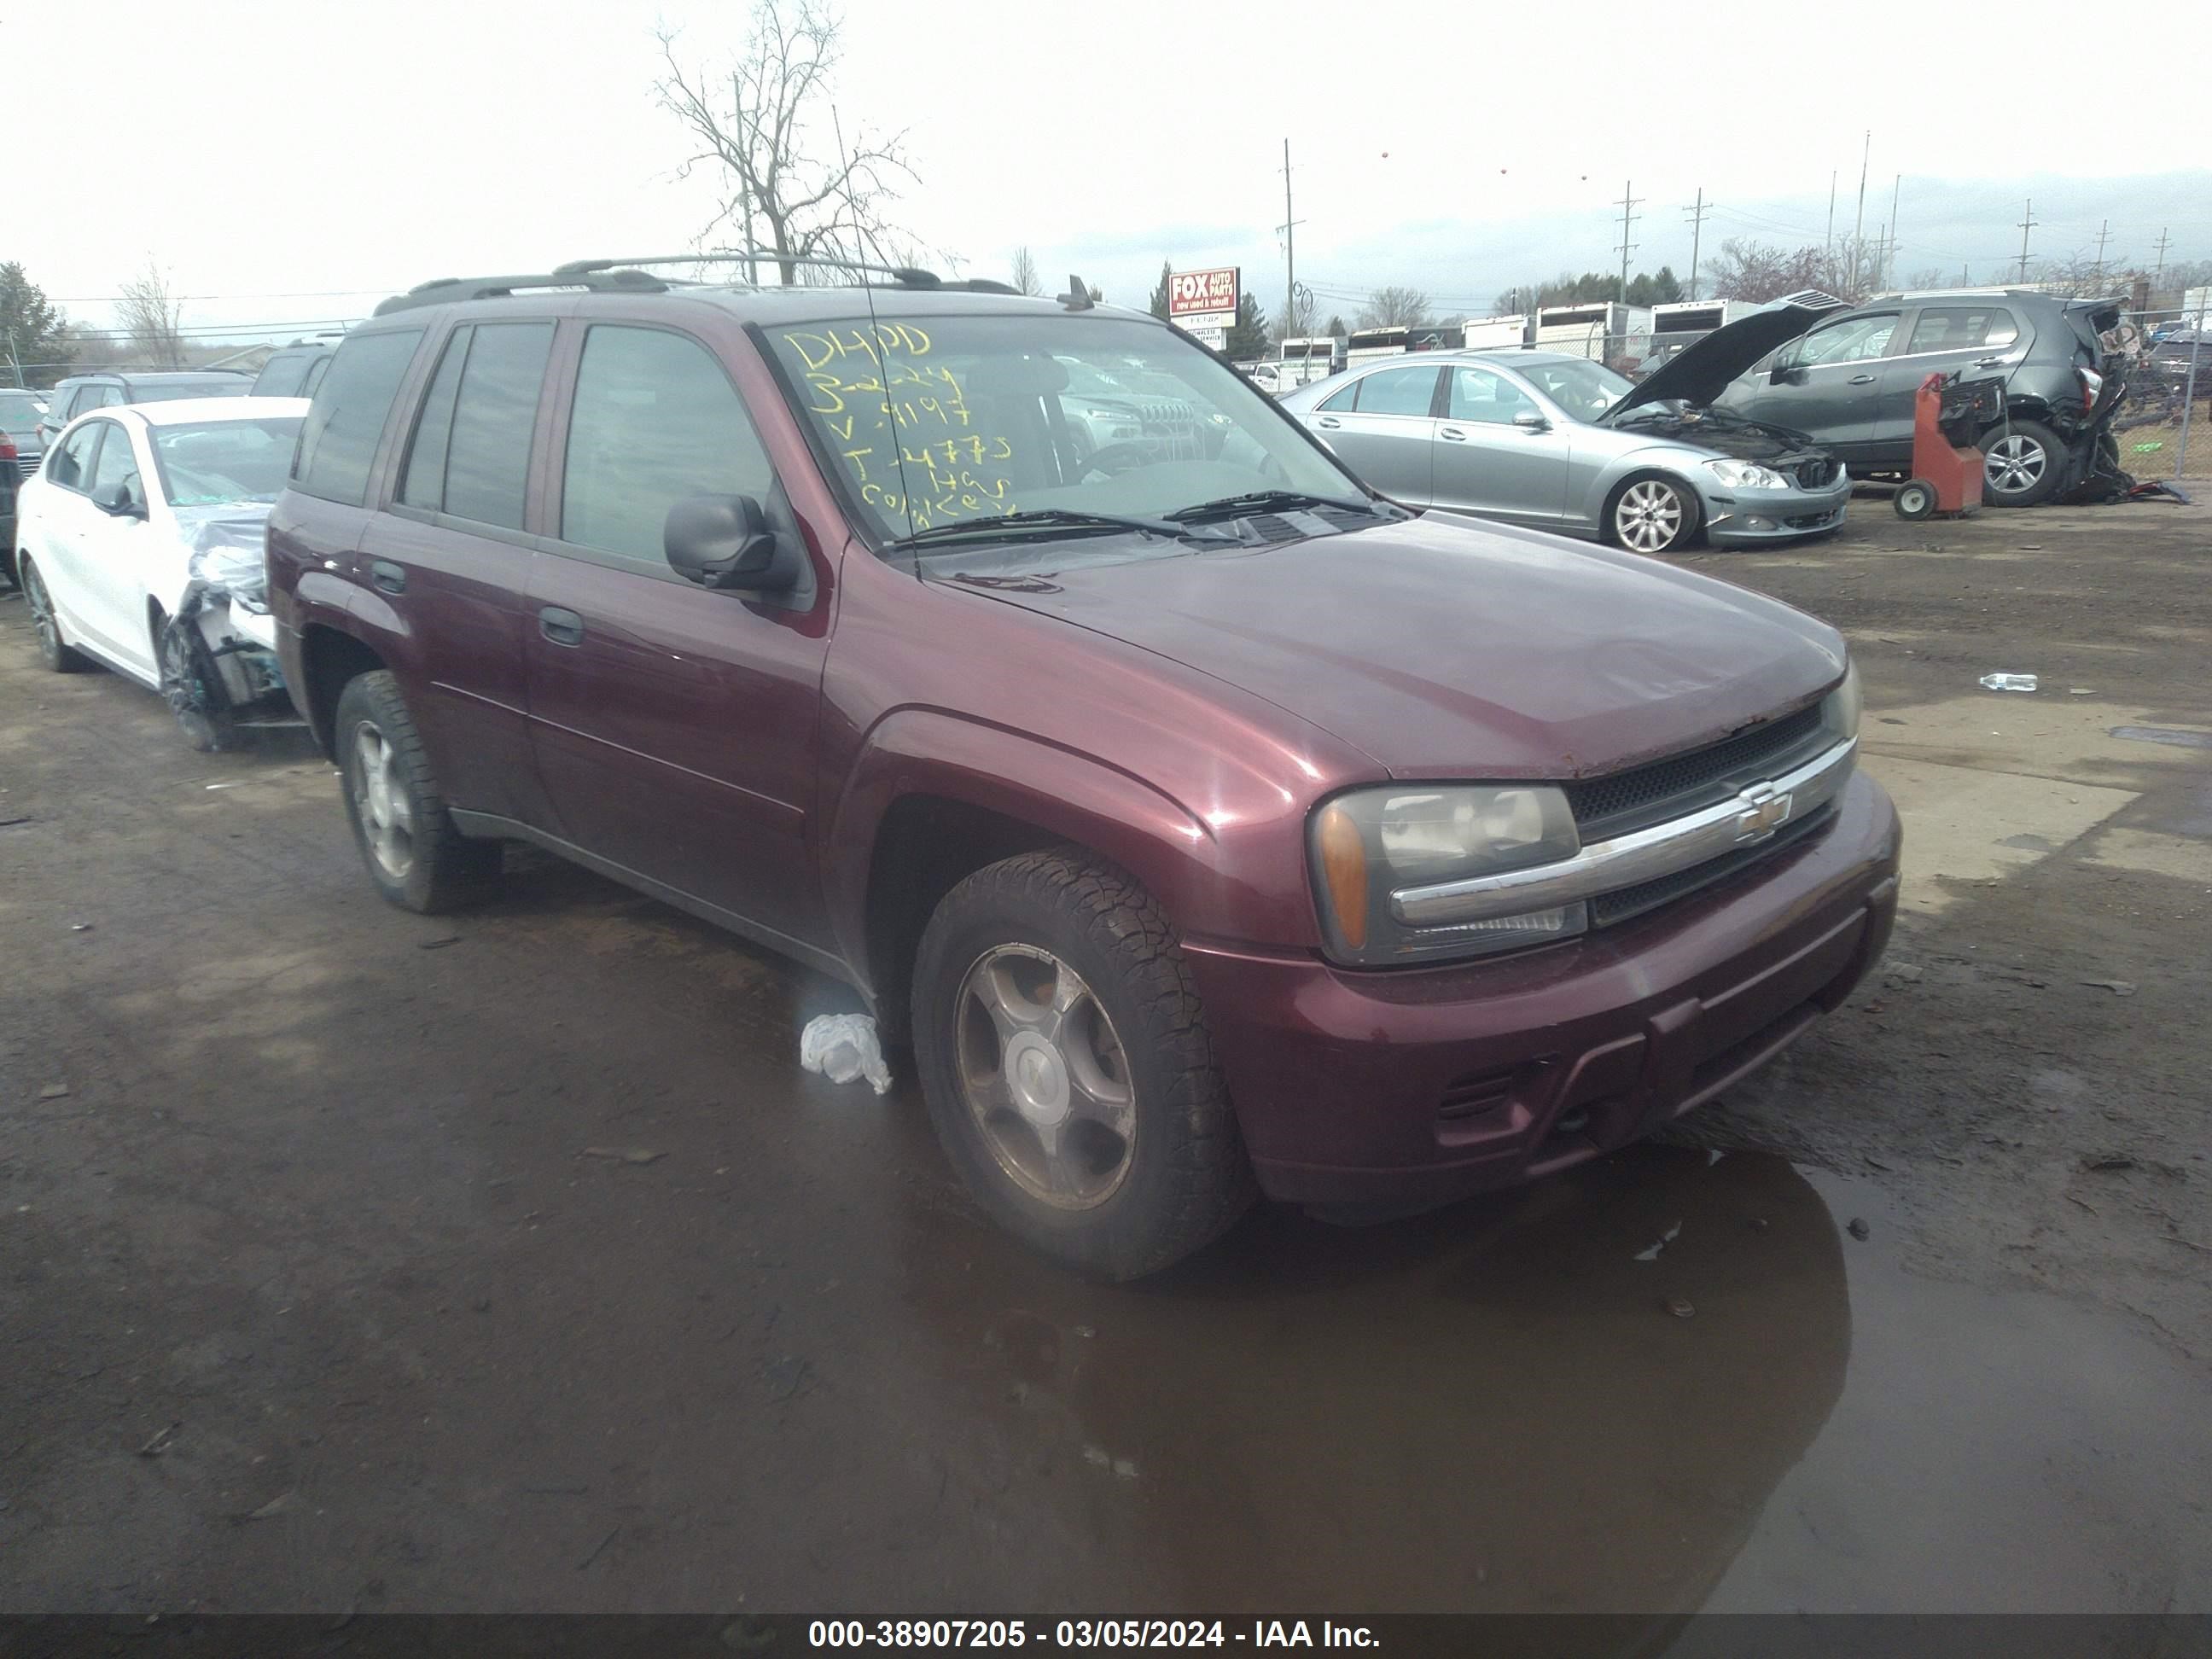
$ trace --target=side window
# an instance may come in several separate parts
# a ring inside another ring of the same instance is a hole
[[[294,485],[307,493],[345,505],[362,504],[383,428],[423,331],[416,329],[359,335],[342,345],[307,417],[293,476]]]
[[[1537,412],[1537,404],[1525,392],[1498,374],[1480,368],[1455,368],[1449,389],[1448,414],[1453,419],[1476,423],[1510,424],[1523,411]]]
[[[96,400],[87,402],[86,408],[124,406],[129,401],[123,387],[112,384],[97,387],[98,394]]]
[[[1806,367],[1872,360],[1886,356],[1899,318],[1893,313],[1844,319],[1816,330],[1805,338],[1802,349],[1792,361],[1796,367]]]
[[[404,502],[472,520],[513,529],[521,529],[533,428],[553,333],[551,323],[484,324],[457,330],[447,345],[424,404],[399,494]]]
[[[264,397],[289,397],[300,395],[304,383],[306,359],[302,357],[280,357],[269,362],[257,380],[252,395]]]
[[[1353,381],[1335,392],[1317,406],[1319,410],[1349,411],[1354,408],[1359,382]]]
[[[54,451],[46,473],[50,482],[81,492],[88,487],[93,452],[106,422],[92,422],[76,429]]]
[[[1907,349],[1909,355],[2008,344],[2017,337],[2017,329],[2008,310],[1984,306],[1925,308],[1919,313]]]
[[[94,422],[103,434],[88,492],[95,505],[111,510],[131,501],[145,500],[131,436],[113,422]]]
[[[323,379],[331,361],[331,354],[325,353],[313,360],[297,396],[312,397]]]
[[[1438,369],[1432,366],[1387,369],[1370,374],[1356,384],[1358,413],[1427,416],[1431,410]]]
[[[719,361],[696,340],[659,330],[603,325],[589,330],[580,362],[566,447],[560,538],[665,571],[664,523],[674,503],[696,494],[744,494],[764,499],[774,487],[773,469],[737,392]]]

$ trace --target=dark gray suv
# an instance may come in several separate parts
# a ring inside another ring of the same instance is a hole
[[[1836,314],[1759,363],[1727,389],[1718,404],[1753,420],[1805,433],[1835,452],[1856,477],[1911,471],[1916,390],[1929,374],[1961,372],[1966,379],[1999,378],[2006,383],[2006,420],[1981,434],[1980,446],[1989,459],[1985,499],[1996,506],[2032,506],[2088,477],[2118,390],[2104,397],[2106,378],[2119,369],[2099,337],[2122,319],[2119,301],[2069,299],[2010,289],[1941,291],[1886,297]]]

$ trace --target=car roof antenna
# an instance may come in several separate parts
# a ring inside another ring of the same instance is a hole
[[[1087,287],[1079,276],[1071,273],[1069,276],[1069,292],[1057,297],[1060,304],[1072,312],[1079,312],[1092,308],[1094,302]]]

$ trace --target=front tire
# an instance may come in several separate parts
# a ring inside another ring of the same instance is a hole
[[[63,641],[58,618],[42,577],[27,556],[21,558],[18,575],[35,630],[40,659],[50,672],[71,673],[83,672],[90,666],[89,659]]]
[[[500,868],[503,845],[496,841],[469,841],[454,825],[410,715],[391,672],[380,670],[360,675],[347,684],[336,707],[334,744],[347,810],[363,862],[381,896],[397,906],[422,914],[443,912],[481,897]]]
[[[1171,927],[1150,896],[1128,875],[1070,850],[1021,854],[970,874],[940,902],[920,942],[913,992],[913,1038],[926,1101],[947,1157],[987,1213],[1042,1252],[1091,1276],[1127,1280],[1157,1272],[1218,1237],[1250,1205],[1255,1188],[1194,984]]]
[[[1606,506],[1604,527],[1607,538],[1616,545],[1640,554],[1659,556],[1682,550],[1697,533],[1701,516],[1695,495],[1683,485],[1659,475],[1649,474],[1630,479],[1617,489]]]
[[[2066,452],[2064,444],[2050,427],[2033,420],[2015,420],[1985,433],[1981,444],[1985,459],[1984,497],[1991,506],[2021,507],[2039,504],[2051,496],[2059,487]]]
[[[234,722],[218,668],[196,627],[161,616],[154,626],[161,690],[189,746],[200,752],[217,752],[232,746],[236,740]]]

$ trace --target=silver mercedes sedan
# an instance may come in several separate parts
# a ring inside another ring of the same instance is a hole
[[[1791,307],[1752,314],[1705,337],[1638,385],[1588,358],[1523,349],[1427,353],[1389,359],[1284,393],[1278,401],[1380,493],[1407,507],[1443,508],[1574,535],[1599,538],[1641,554],[1671,553],[1703,537],[1717,547],[1771,543],[1832,532],[1843,523],[1851,482],[1835,455],[1802,434],[1741,418],[1709,404],[1740,371],[1817,320],[1820,313]]]

